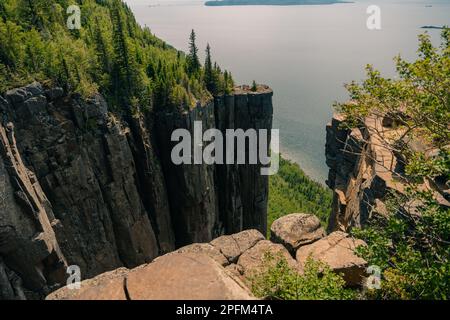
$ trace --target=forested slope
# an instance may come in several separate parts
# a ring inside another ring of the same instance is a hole
[[[326,226],[331,210],[332,194],[327,188],[309,178],[301,169],[298,165],[281,157],[280,160],[280,168],[278,174],[271,176],[269,180],[269,194],[268,223],[269,228],[273,221],[284,215],[296,212],[309,213],[314,214],[320,218],[324,226]]]
[[[45,81],[49,84],[58,85],[70,92],[78,92],[87,97],[98,91],[108,98],[110,104],[122,107],[126,105],[133,109],[157,106],[161,108],[174,107],[188,108],[194,106],[196,101],[210,97],[207,87],[215,94],[229,91],[233,83],[227,72],[223,73],[217,65],[212,63],[209,55],[208,68],[202,68],[197,55],[198,49],[195,45],[195,33],[191,34],[191,51],[188,55],[176,50],[153,35],[149,29],[140,27],[137,23],[130,9],[120,0],[85,0],[81,1],[61,0],[5,0],[0,2],[0,91],[26,84],[34,80]],[[73,11],[66,11],[70,6],[75,4],[80,8],[81,28],[70,30],[67,25],[67,20],[73,17]]]

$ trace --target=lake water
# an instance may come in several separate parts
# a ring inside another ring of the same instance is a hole
[[[312,6],[255,6],[207,7],[199,2],[184,2],[127,0],[140,24],[149,26],[155,34],[177,48],[187,51],[190,30],[195,29],[202,55],[207,42],[211,44],[213,57],[222,67],[231,70],[237,83],[250,83],[254,80],[270,85],[274,91],[274,128],[280,129],[281,149],[283,154],[298,163],[309,176],[320,182],[324,182],[327,174],[324,151],[325,139],[325,126],[331,119],[333,101],[345,101],[347,97],[343,84],[352,80],[361,80],[364,76],[364,66],[369,62],[388,76],[394,76],[393,57],[400,53],[407,59],[414,59],[416,55],[418,34],[425,31],[419,27],[426,25],[450,25],[450,3],[446,0],[437,1],[429,8],[423,3],[394,3],[378,1],[381,11],[381,30],[371,32],[366,26],[368,4],[377,4],[377,1],[343,4]],[[435,43],[439,42],[440,30],[429,30]]]

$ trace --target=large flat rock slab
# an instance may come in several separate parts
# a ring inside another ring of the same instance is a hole
[[[165,255],[157,259],[152,263],[135,271],[129,273],[127,279],[127,287],[129,298],[133,300],[242,300],[255,299],[241,281],[211,258],[204,254],[182,253]]]
[[[155,259],[152,263],[143,265],[131,270],[124,268],[102,274],[94,278],[80,282],[80,289],[71,289],[64,287],[47,296],[46,300],[247,300],[256,299],[250,291],[233,271],[225,268],[209,256],[201,252],[187,252],[181,253],[175,252]]]

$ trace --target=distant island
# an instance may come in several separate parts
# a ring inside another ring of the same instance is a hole
[[[440,26],[426,25],[428,26],[423,26],[420,28],[425,29],[443,29],[445,28]]]
[[[298,5],[320,5],[342,3],[351,3],[350,1],[330,0],[214,0],[210,1],[206,1],[205,4],[207,6],[227,6],[250,5],[270,5],[275,6],[275,5],[279,6]]]

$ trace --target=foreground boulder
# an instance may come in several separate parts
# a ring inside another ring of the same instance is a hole
[[[221,236],[211,241],[211,245],[212,245],[217,249],[227,258],[230,263],[235,263],[242,254],[243,253],[254,246],[259,242],[266,238],[258,231],[254,229],[250,230],[246,230],[232,235]]]
[[[65,287],[50,294],[46,299],[51,300],[167,300],[242,300],[255,299],[240,280],[210,257],[202,253],[173,253],[158,258],[152,263],[130,270],[122,268],[115,271],[106,273],[81,283],[81,288],[77,290],[71,290]]]
[[[320,239],[325,236],[325,232],[321,225],[320,220],[315,215],[300,213],[294,213],[282,217],[274,221],[271,227],[271,241],[284,245],[294,256],[296,251],[300,246],[308,244]]]
[[[296,253],[296,261],[303,267],[308,257],[311,256],[313,259],[321,261],[329,265],[331,269],[337,273],[343,274],[343,277],[348,286],[356,286],[361,285],[367,265],[366,261],[355,254],[355,248],[359,246],[366,245],[364,241],[350,237],[347,233],[336,231],[326,237],[311,244],[300,247]]]

